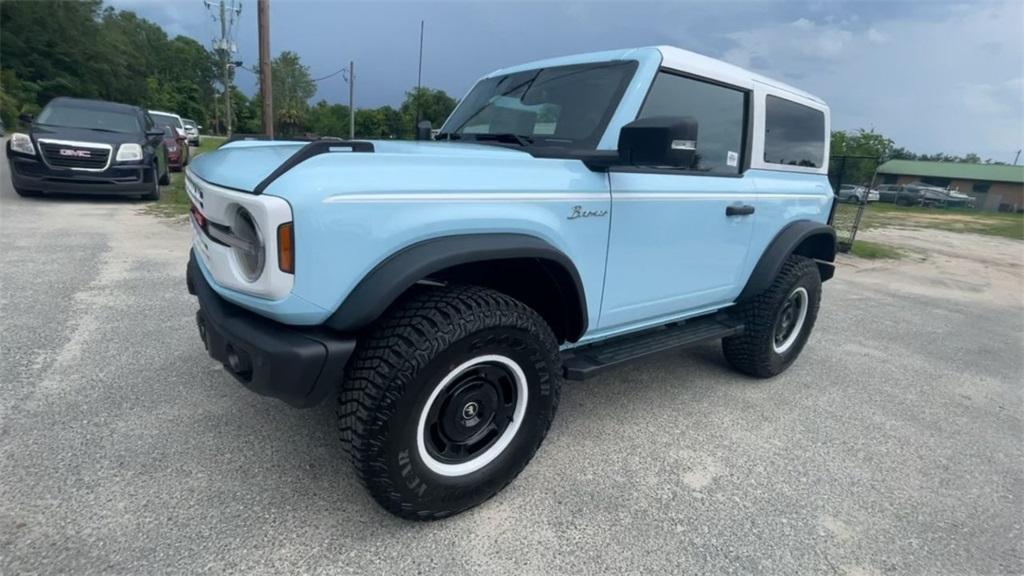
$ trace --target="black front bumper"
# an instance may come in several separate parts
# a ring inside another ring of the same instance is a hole
[[[210,356],[223,364],[226,370],[249,389],[262,395],[278,398],[296,407],[311,407],[322,401],[341,380],[346,365],[355,348],[356,340],[321,327],[305,328],[285,325],[265,318],[226,301],[213,290],[199,269],[194,252],[190,257],[187,272],[188,292],[197,296],[201,307],[196,316],[199,331]]]
[[[91,172],[52,168],[35,157],[25,157],[12,154],[8,150],[8,158],[12,182],[17,189],[52,193],[75,194],[122,195],[139,195],[149,193],[152,189],[153,172],[140,165],[115,165],[102,172]]]

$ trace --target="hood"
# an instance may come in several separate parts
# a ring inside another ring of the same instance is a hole
[[[236,190],[251,192],[256,186],[308,143],[285,141],[237,141],[200,155],[192,161],[190,168],[196,176],[214,184]],[[378,140],[370,142],[375,146],[372,154],[398,160],[404,157],[420,160],[435,156],[439,161],[450,162],[464,158],[468,161],[487,159],[529,157],[526,152],[507,147],[457,142],[435,142]],[[356,162],[359,156],[370,153],[337,152],[333,154],[352,155],[349,161]]]
[[[122,143],[142,143],[142,133],[121,133],[68,127],[54,126],[39,124],[31,124],[30,131],[34,139],[40,138],[87,142],[105,143],[115,146]]]

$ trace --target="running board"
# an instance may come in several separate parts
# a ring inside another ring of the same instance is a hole
[[[723,314],[695,319],[623,336],[565,351],[562,355],[566,380],[583,380],[594,376],[603,370],[629,361],[653,354],[738,334],[744,330],[742,323]]]

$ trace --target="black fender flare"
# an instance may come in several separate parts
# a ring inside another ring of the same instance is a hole
[[[755,266],[745,286],[736,301],[740,303],[751,299],[769,287],[778,274],[787,258],[794,253],[799,253],[814,259],[818,265],[822,281],[830,279],[834,273],[834,262],[836,250],[836,238],[835,231],[831,226],[810,220],[797,220],[785,226],[768,245]]]
[[[346,332],[356,331],[372,323],[403,293],[416,283],[436,273],[451,267],[470,263],[510,259],[536,259],[550,265],[552,270],[573,285],[570,290],[567,286],[560,295],[576,308],[578,321],[572,327],[569,339],[575,341],[585,333],[588,325],[587,303],[583,284],[576,266],[566,254],[546,241],[531,235],[515,233],[485,233],[444,236],[421,241],[399,250],[378,264],[362,279],[325,323],[329,328]]]

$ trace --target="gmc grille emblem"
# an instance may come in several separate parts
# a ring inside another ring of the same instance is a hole
[[[91,158],[91,152],[87,150],[61,149],[59,151],[60,155],[65,156],[85,158]]]

